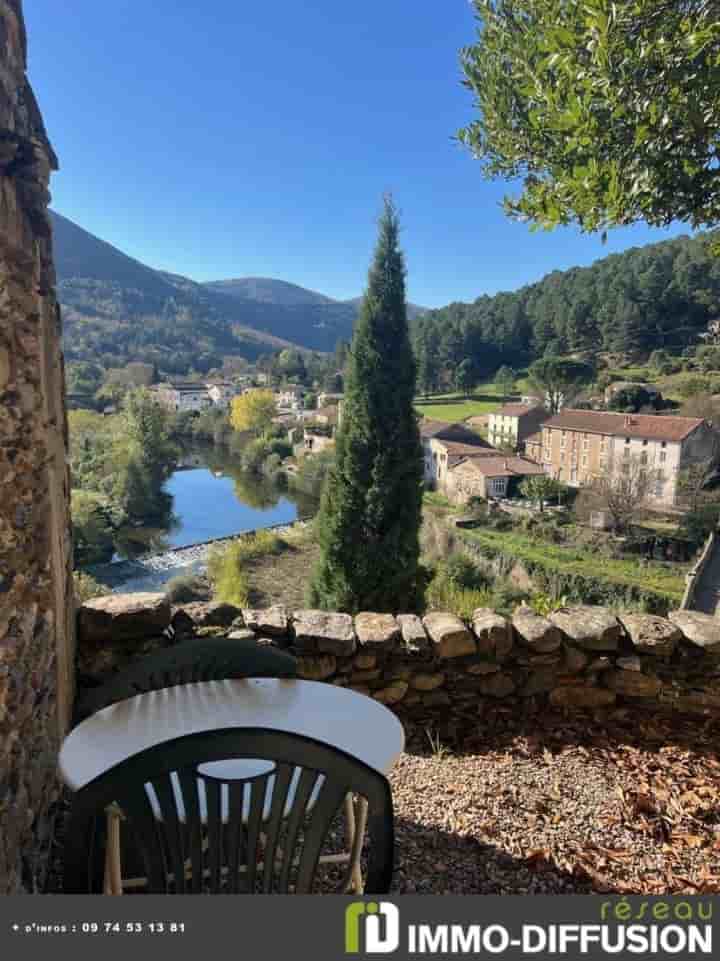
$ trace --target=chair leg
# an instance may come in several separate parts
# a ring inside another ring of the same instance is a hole
[[[355,832],[353,846],[350,851],[351,863],[351,888],[354,894],[362,894],[364,887],[360,861],[367,820],[367,801],[363,798],[358,798],[354,804]]]
[[[113,805],[106,809],[107,832],[105,863],[104,893],[110,895],[121,895],[123,891],[120,846],[120,832],[121,814]]]

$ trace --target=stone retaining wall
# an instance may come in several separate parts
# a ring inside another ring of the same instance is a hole
[[[74,603],[70,573],[69,492],[59,309],[55,298],[50,226],[47,212],[49,175],[57,165],[32,91],[26,79],[26,40],[20,0],[0,0],[0,894],[39,890],[43,885],[58,789],[56,770],[59,739],[68,724],[72,705]]]
[[[412,727],[419,725],[451,734],[456,742],[477,723],[478,715],[499,705],[525,711],[546,709],[608,709],[631,704],[659,711],[677,711],[704,716],[720,716],[720,622],[696,612],[674,611],[666,618],[643,614],[616,615],[603,607],[577,607],[560,610],[545,618],[526,608],[518,608],[510,620],[488,609],[477,609],[469,625],[451,613],[435,612],[423,616],[368,613],[351,615],[308,610],[289,612],[279,606],[266,610],[241,610],[225,604],[193,604],[172,610],[162,595],[115,595],[91,601],[80,610],[82,684],[98,684],[113,671],[155,646],[175,643],[194,634],[226,634],[230,639],[253,636],[291,651],[298,657],[300,677],[349,687],[389,706]]]

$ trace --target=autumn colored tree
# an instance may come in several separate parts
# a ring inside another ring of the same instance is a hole
[[[272,391],[264,389],[252,389],[234,398],[232,402],[230,418],[233,428],[240,432],[251,432],[259,435],[267,431],[276,413],[276,401]]]

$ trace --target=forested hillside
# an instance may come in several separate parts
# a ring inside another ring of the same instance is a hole
[[[547,353],[557,355],[580,350],[607,350],[643,357],[657,347],[676,351],[697,340],[709,321],[720,315],[720,260],[709,251],[710,233],[650,245],[603,258],[589,267],[553,272],[538,282],[514,292],[480,297],[473,303],[456,303],[428,313],[414,322],[413,333],[422,387],[433,388],[444,372],[453,370],[468,357],[478,378],[493,372],[503,362],[519,366]]]
[[[271,278],[246,278],[199,283],[182,276],[149,268],[55,212],[51,213],[60,300],[63,309],[65,354],[68,361],[97,363],[108,369],[137,361],[152,363],[166,374],[184,374],[191,369],[202,371],[221,366],[225,356],[240,356],[250,359],[291,346],[331,353],[340,341],[349,341],[357,313],[357,301],[339,301],[291,283]]]

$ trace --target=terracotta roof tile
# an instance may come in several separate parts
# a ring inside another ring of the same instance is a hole
[[[507,416],[518,417],[526,415],[533,411],[540,413],[544,412],[539,405],[532,405],[513,403],[504,405],[493,413],[500,416]]]
[[[677,442],[681,441],[702,424],[703,420],[699,418],[642,414],[628,414],[609,412],[566,409],[543,422],[543,427],[555,428],[601,434]]]
[[[478,448],[495,449],[476,433],[460,423],[453,424],[425,419],[420,426],[421,437],[425,439],[435,439],[446,445],[450,443],[460,443]]]
[[[538,475],[544,473],[543,467],[522,457],[512,456],[505,457],[499,456],[471,457],[466,461],[476,472],[488,477]]]

